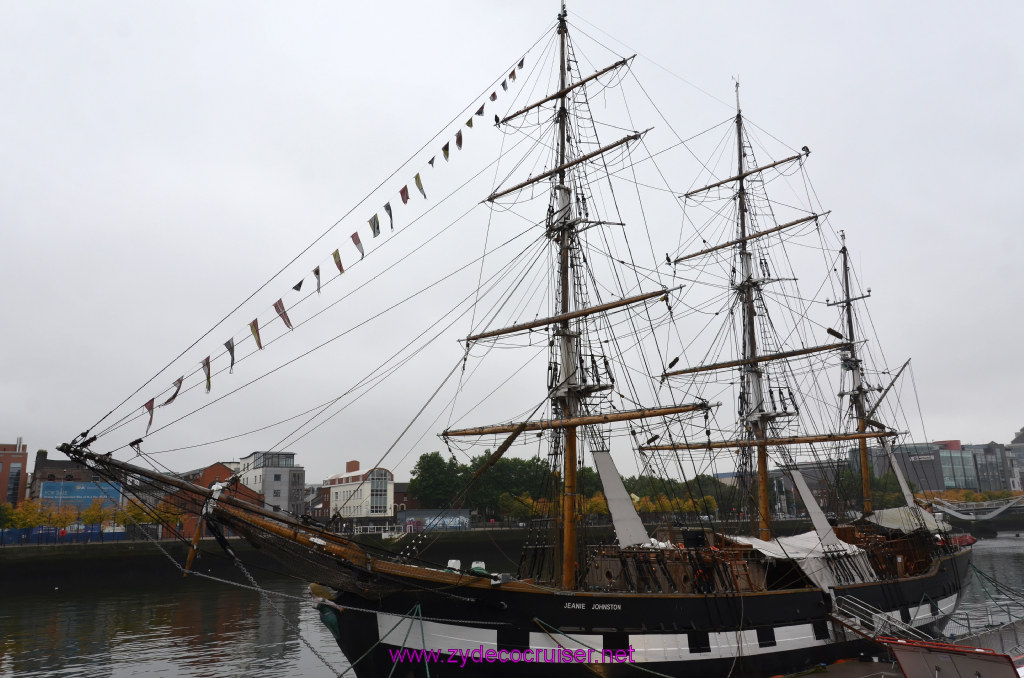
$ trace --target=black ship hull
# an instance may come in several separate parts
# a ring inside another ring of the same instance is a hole
[[[667,676],[722,675],[763,677],[796,672],[820,664],[878,651],[874,644],[833,619],[833,599],[817,588],[726,594],[639,595],[578,592],[572,595],[502,591],[500,584],[491,588],[433,587],[420,582],[395,581],[396,589],[371,599],[353,592],[339,593],[332,607],[321,606],[321,615],[336,631],[338,642],[360,678],[383,676],[504,676],[521,675],[525,667],[533,675],[636,675],[638,667]],[[836,598],[853,597],[897,621],[932,630],[954,611],[969,573],[970,549],[940,557],[928,573],[916,577],[835,588]],[[856,624],[869,632],[885,620],[861,617]]]

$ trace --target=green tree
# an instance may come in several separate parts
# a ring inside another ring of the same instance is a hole
[[[0,529],[5,529],[14,526],[14,520],[15,510],[12,504],[8,503],[0,504]]]
[[[435,451],[420,456],[413,470],[410,485],[410,494],[419,500],[423,508],[445,508],[449,506],[462,486],[462,479],[466,469],[454,459],[445,459],[439,452]]]

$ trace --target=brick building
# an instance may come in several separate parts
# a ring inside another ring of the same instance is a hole
[[[19,436],[15,444],[0,444],[0,503],[9,503],[16,506],[25,498],[28,486],[27,459],[27,447]]]
[[[182,479],[205,488],[210,488],[214,483],[226,481],[234,472],[226,463],[218,462],[207,467],[196,469],[180,474]],[[257,506],[263,506],[263,496],[240,482],[232,484],[230,488],[225,490],[222,496],[231,496]],[[194,533],[199,517],[196,513],[190,512],[181,516],[181,531],[184,536],[191,537]],[[168,499],[173,503],[173,497]],[[203,535],[205,537],[205,525]],[[194,510],[194,506],[189,509]]]

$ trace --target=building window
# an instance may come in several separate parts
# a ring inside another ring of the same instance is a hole
[[[280,497],[281,495],[281,491],[279,490],[273,490],[273,496],[276,497]]]
[[[370,515],[384,515],[388,513],[387,489],[389,477],[389,473],[383,469],[375,469],[370,474]]]
[[[21,478],[21,463],[11,463],[9,467],[8,485],[6,489],[6,502],[16,506],[19,502],[19,490]]]
[[[276,482],[280,482],[281,480],[281,474],[274,474],[273,479]]]

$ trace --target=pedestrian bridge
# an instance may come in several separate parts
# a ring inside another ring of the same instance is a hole
[[[1008,499],[983,502],[951,502],[939,499],[931,499],[934,505],[950,515],[962,520],[975,521],[992,519],[1009,510],[1016,508],[1024,511],[1024,495]]]

